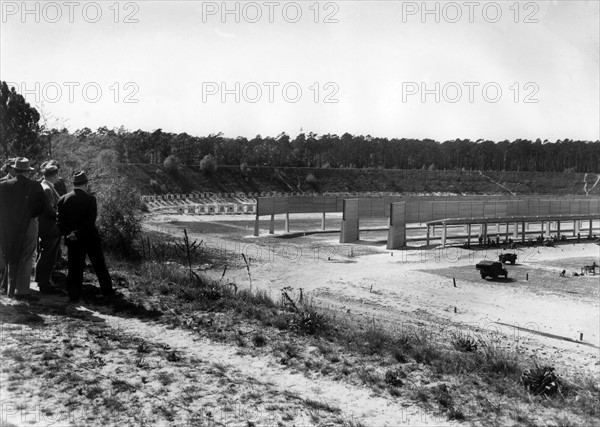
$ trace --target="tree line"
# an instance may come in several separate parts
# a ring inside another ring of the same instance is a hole
[[[122,129],[108,129],[104,127],[94,131],[87,128],[71,133],[65,130],[54,130],[43,138],[49,150],[60,151],[63,156],[75,152],[85,153],[85,158],[94,158],[93,152],[121,163],[163,164],[168,157],[176,157],[181,164],[198,165],[205,156],[211,155],[219,165],[300,167],[319,168],[363,168],[448,170],[453,169],[501,171],[568,172],[600,172],[600,141],[559,140],[555,142],[522,140],[494,142],[486,140],[473,141],[462,139],[440,142],[428,139],[391,139],[366,136],[354,136],[347,133],[340,136],[332,134],[321,135],[301,133],[293,138],[283,132],[276,137],[228,138],[220,134],[205,136],[192,136],[185,133],[176,134],[164,132],[160,129],[150,132],[139,130],[132,132]]]
[[[206,136],[193,136],[186,133],[168,133],[159,129],[152,131],[99,128],[95,131],[85,128],[71,132],[66,129],[51,129],[39,124],[40,114],[23,99],[13,88],[9,89],[4,81],[0,84],[0,137],[4,156],[25,156],[35,159],[54,157],[73,167],[86,165],[90,162],[162,164],[169,158],[187,165],[198,165],[208,155],[218,164],[244,167],[263,166],[324,168],[364,168],[454,170],[561,172],[600,172],[600,141],[586,141],[566,139],[557,141],[517,139],[500,141],[459,139],[440,142],[428,139],[373,137],[369,135],[299,133],[295,138],[283,132],[275,137],[258,135],[250,139],[243,137],[229,138],[220,133]]]

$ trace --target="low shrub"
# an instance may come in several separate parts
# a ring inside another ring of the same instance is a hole
[[[521,380],[527,390],[533,395],[550,396],[554,395],[560,391],[561,384],[561,380],[555,372],[555,368],[548,366],[540,366],[536,364],[534,367],[524,372],[521,377]]]
[[[133,257],[137,254],[134,245],[141,231],[141,216],[142,204],[139,192],[123,179],[115,179],[99,188],[97,193],[98,215],[97,224],[103,239],[103,245],[107,251],[129,258]]]

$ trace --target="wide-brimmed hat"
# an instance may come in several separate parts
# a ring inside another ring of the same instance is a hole
[[[88,179],[84,171],[79,171],[73,175],[73,179],[72,181],[74,185],[84,184],[88,182]]]
[[[50,160],[43,162],[41,166],[40,167],[41,172],[43,172],[46,168],[51,167],[55,167],[56,169],[60,169],[60,165],[58,161],[54,160]]]
[[[22,157],[15,159],[15,161],[11,166],[13,170],[18,171],[24,172],[27,171],[32,171],[35,169],[31,167],[30,168],[30,163],[29,159]]]

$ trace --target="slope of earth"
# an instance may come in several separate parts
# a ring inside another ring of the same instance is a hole
[[[253,167],[244,172],[238,167],[220,167],[214,175],[205,175],[196,166],[184,166],[176,173],[170,173],[161,165],[119,165],[119,174],[125,177],[144,194],[207,192],[221,193],[300,192],[401,192],[410,193],[433,192],[487,194],[491,193],[546,194],[600,195],[600,185],[593,186],[596,176],[576,173],[500,172],[405,170],[361,169],[330,169]]]

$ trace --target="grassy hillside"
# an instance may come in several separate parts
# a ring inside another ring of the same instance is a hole
[[[121,165],[119,173],[123,175],[144,194],[187,193],[196,191],[203,192],[236,192],[253,193],[266,191],[287,192],[297,191],[308,192],[442,192],[471,193],[507,193],[511,191],[518,194],[576,194],[585,195],[585,178],[587,182],[587,189],[590,195],[600,195],[600,184],[590,190],[596,181],[597,175],[576,173],[494,172],[460,171],[396,170],[364,169],[323,169],[262,167],[249,169],[242,173],[239,167],[220,167],[215,174],[208,176],[202,173],[198,167],[188,166],[181,167],[178,173],[170,173],[161,165]]]

